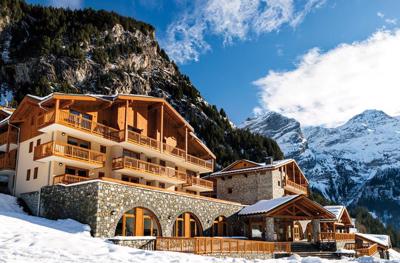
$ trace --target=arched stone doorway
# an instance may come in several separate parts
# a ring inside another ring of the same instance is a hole
[[[132,209],[125,212],[119,221],[116,228],[115,236],[161,236],[161,228],[158,220],[154,213],[148,209],[140,207],[136,207]]]
[[[175,221],[174,226],[173,224],[172,236],[177,237],[184,237],[188,238],[190,237],[201,236],[203,231],[202,228],[201,224],[198,218],[193,214],[189,212],[185,212],[178,216]]]
[[[218,216],[218,217],[214,219],[212,228],[211,232],[211,236],[228,236],[228,227],[227,223],[226,218],[225,216]]]

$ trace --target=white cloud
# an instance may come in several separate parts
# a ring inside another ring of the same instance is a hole
[[[187,10],[180,17],[180,18],[168,26],[166,39],[163,41],[163,45],[171,57],[177,62],[182,63],[193,60],[197,61],[201,54],[211,49],[205,38],[209,35],[214,35],[222,37],[224,45],[231,44],[236,40],[247,40],[254,36],[279,30],[284,25],[288,25],[292,27],[296,27],[303,21],[304,17],[314,9],[319,7],[327,0],[305,0],[301,1],[289,0],[207,0],[205,1],[196,1],[191,10]]]
[[[260,105],[265,110],[275,111],[297,119],[304,125],[324,125],[331,127],[343,123],[353,116],[367,109],[379,109],[396,116],[400,111],[400,75],[398,70],[400,66],[400,29],[392,31],[378,31],[365,41],[348,44],[343,44],[325,53],[317,48],[313,48],[300,58],[299,62],[294,70],[281,72],[271,71],[264,77],[253,82],[260,90]],[[260,111],[257,106],[256,113]]]
[[[377,16],[383,19],[385,16],[382,12],[377,12]]]
[[[397,19],[393,18],[385,18],[385,14],[381,12],[377,12],[377,16],[382,19],[384,20],[384,22],[390,25],[396,25],[397,23]]]
[[[56,7],[74,9],[81,9],[83,6],[83,0],[48,0],[48,5],[50,5]]]

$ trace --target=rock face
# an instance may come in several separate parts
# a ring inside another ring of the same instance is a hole
[[[165,98],[194,128],[198,137],[204,141],[217,157],[217,168],[224,166],[239,158],[249,158],[261,162],[268,154],[277,158],[282,158],[282,152],[273,140],[234,128],[223,110],[207,103],[196,88],[191,83],[189,78],[181,73],[176,65],[159,46],[155,38],[154,28],[150,25],[131,18],[104,11],[96,11],[88,9],[75,11],[29,5],[19,0],[2,0],[0,4],[0,93],[14,100],[14,106],[28,93],[40,96],[45,96],[52,92],[108,94],[125,93],[155,96]]]
[[[386,223],[393,223],[400,229],[400,223],[395,220],[396,216],[400,213],[400,193],[397,189],[398,182],[400,175],[400,119],[389,116],[382,111],[368,110],[355,116],[343,125],[335,128],[313,127],[301,128],[299,123],[293,119],[289,119],[277,113],[269,113],[246,122],[241,126],[255,132],[270,136],[275,139],[283,150],[286,156],[296,159],[310,181],[312,186],[317,188],[327,197],[339,203],[364,205],[372,212]],[[293,149],[290,145],[297,147]]]

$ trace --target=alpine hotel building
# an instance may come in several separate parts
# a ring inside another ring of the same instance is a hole
[[[227,236],[245,236],[249,240],[262,240],[272,242],[292,242],[302,240],[317,244],[332,240],[338,247],[356,246],[354,233],[349,233],[354,224],[344,206],[340,216],[330,207],[324,207],[309,199],[308,181],[294,160],[274,161],[268,157],[264,163],[257,163],[247,160],[239,160],[218,172],[214,172],[216,157],[196,135],[189,123],[167,102],[163,99],[146,96],[128,95],[103,96],[53,93],[45,97],[27,95],[16,109],[0,108],[0,189],[22,198],[32,213],[52,219],[71,218],[90,225],[93,236],[112,238],[123,236],[154,236],[160,239],[176,237],[181,238]],[[365,246],[368,241],[364,239],[358,246]],[[286,247],[285,251],[290,252],[290,247]]]

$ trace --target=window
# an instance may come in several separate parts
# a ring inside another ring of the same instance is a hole
[[[161,183],[160,181],[159,186],[161,188],[165,188],[165,186],[166,188],[165,183]]]
[[[212,236],[227,236],[227,227],[226,218],[223,216],[219,216],[214,220],[212,230]]]
[[[84,177],[88,177],[89,175],[89,174],[88,170],[83,169],[69,166],[66,166],[65,170],[65,174],[79,176]]]
[[[231,179],[232,179],[232,176],[229,176],[226,178]]]
[[[30,154],[33,150],[33,141],[29,143],[29,152]]]
[[[148,186],[152,186],[152,182],[151,181],[147,181],[146,184]]]
[[[200,236],[202,232],[201,227],[201,226],[198,220],[193,214],[189,213],[183,213],[176,219],[173,228],[173,236],[180,237],[191,237]]]
[[[147,162],[150,163],[152,162],[152,159],[151,158],[147,158]]]
[[[106,146],[100,145],[100,152],[102,153],[106,153]]]
[[[38,139],[37,142],[36,146],[37,145],[38,147],[41,143],[41,139]]]
[[[26,177],[26,181],[29,181],[30,179],[31,170],[29,168],[27,171]]]
[[[232,194],[233,192],[233,188],[228,188],[227,190],[228,194]]]
[[[166,166],[166,162],[164,160],[160,160],[160,166],[164,166],[165,167]]]
[[[101,178],[105,177],[105,173],[103,172],[99,172],[98,175],[99,178]]]
[[[37,179],[38,177],[38,167],[36,167],[35,166],[34,171],[33,179]]]
[[[161,234],[159,225],[158,221],[156,217],[150,210],[143,208],[137,207],[126,212],[118,222],[115,235],[118,236],[158,236]]]
[[[140,154],[136,152],[131,151],[124,149],[123,152],[123,156],[125,156],[133,158],[140,159]]]
[[[282,185],[281,184],[280,180],[277,181],[278,186]]]
[[[134,183],[140,184],[139,183],[139,178],[125,175],[122,175],[122,179],[121,177],[122,181],[124,181]]]
[[[87,149],[90,149],[90,142],[79,139],[72,137],[68,136],[67,144],[68,143],[70,145],[76,146]]]

